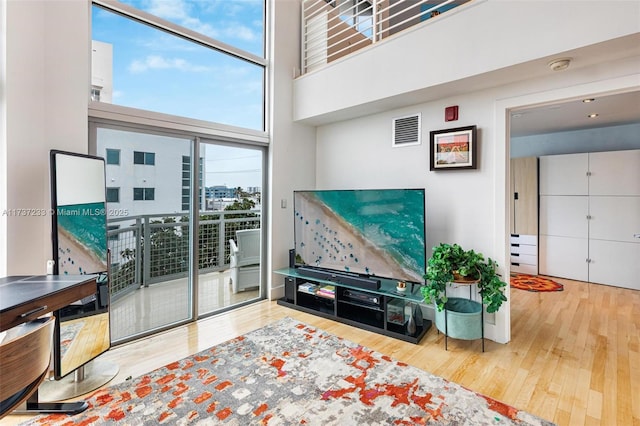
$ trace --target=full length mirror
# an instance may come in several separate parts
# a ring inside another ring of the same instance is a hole
[[[52,235],[54,267],[54,275],[73,275],[96,274],[97,282],[95,294],[75,302],[56,312],[53,359],[55,379],[59,379],[82,366],[110,348],[108,262],[106,215],[105,165],[102,158],[53,150],[51,154],[52,214]]]

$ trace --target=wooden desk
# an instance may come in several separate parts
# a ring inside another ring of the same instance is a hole
[[[12,276],[0,278],[0,332],[27,322],[46,314],[57,310],[85,297],[91,296],[97,292],[97,275],[79,275],[75,276],[61,275],[47,275],[43,276]],[[77,413],[85,410],[88,406],[86,402],[58,403],[38,402],[38,392],[36,391],[27,401],[25,410],[18,410],[14,412],[43,413]]]
[[[45,314],[62,308],[80,299],[93,295],[97,292],[96,275],[79,275],[75,276],[55,275],[47,275],[43,276],[12,276],[0,278],[0,332],[29,321]]]

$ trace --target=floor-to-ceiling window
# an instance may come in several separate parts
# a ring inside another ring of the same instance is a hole
[[[264,0],[187,1],[171,2],[133,0],[121,2],[104,2],[97,0],[92,6],[92,62],[90,96],[90,150],[105,158],[108,208],[109,244],[111,260],[112,342],[121,342],[264,297],[260,254],[254,266],[256,282],[246,282],[248,269],[235,268],[237,237],[257,233],[258,253],[262,253],[263,234],[261,200],[264,193],[266,149],[268,138],[265,128],[265,84],[266,64],[264,46]]]
[[[254,255],[261,253],[262,243],[261,235],[263,171],[264,156],[263,150],[249,147],[241,147],[218,143],[214,140],[201,140],[199,150],[202,161],[202,175],[206,192],[206,211],[200,216],[198,233],[199,239],[199,276],[198,311],[199,315],[214,312],[244,301],[256,298],[261,293],[262,271],[260,258]],[[224,265],[229,265],[228,274],[210,274],[212,260],[218,256]]]

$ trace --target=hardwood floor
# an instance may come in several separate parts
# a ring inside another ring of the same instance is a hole
[[[118,363],[121,371],[109,384],[121,382],[130,376],[134,377],[287,316],[295,318],[376,350],[561,425],[640,425],[640,292],[631,290],[558,279],[565,287],[564,292],[536,293],[511,289],[512,341],[505,345],[485,341],[485,353],[481,352],[481,342],[449,339],[449,350],[445,352],[443,336],[432,327],[419,345],[415,345],[279,306],[274,302],[264,301],[145,339],[113,348],[100,358]],[[13,415],[1,420],[1,424],[16,424],[26,416]]]

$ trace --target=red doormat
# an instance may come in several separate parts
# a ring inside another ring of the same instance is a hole
[[[534,292],[541,292],[562,291],[564,286],[550,279],[538,276],[534,276],[525,274],[517,274],[511,276],[510,281],[511,287]]]

